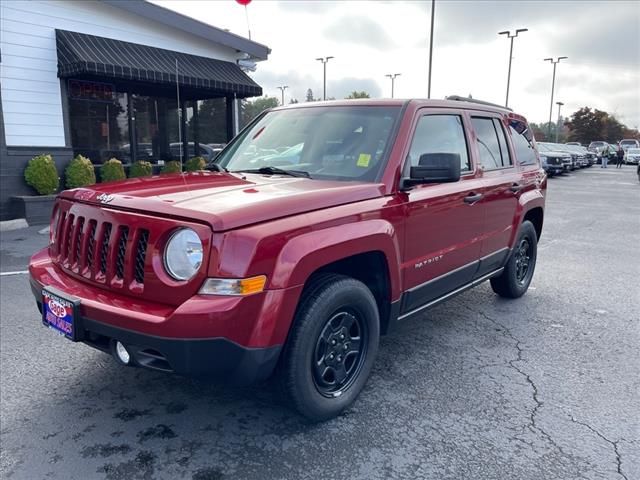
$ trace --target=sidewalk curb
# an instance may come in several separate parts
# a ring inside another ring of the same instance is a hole
[[[16,230],[26,228],[29,226],[25,219],[21,217],[21,219],[8,220],[4,221],[0,221],[0,232],[4,232]]]

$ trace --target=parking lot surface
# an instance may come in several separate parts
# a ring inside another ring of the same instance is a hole
[[[640,188],[634,166],[619,170],[591,168],[549,180],[546,216],[532,288],[522,299],[507,301],[495,296],[487,283],[400,325],[396,332],[383,338],[372,376],[356,404],[337,419],[312,426],[280,404],[272,387],[233,388],[117,365],[112,358],[83,345],[75,345],[41,326],[26,274],[2,276],[0,330],[0,479],[196,479],[416,479],[640,479]],[[24,271],[31,251],[48,240],[34,228],[2,234],[2,271]]]

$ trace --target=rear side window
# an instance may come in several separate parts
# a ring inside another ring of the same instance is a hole
[[[513,127],[510,127],[512,140],[515,153],[519,164],[522,165],[533,165],[537,163],[535,151],[533,147],[523,135],[518,133]]]
[[[472,117],[472,123],[476,132],[476,136],[478,144],[478,149],[480,156],[480,163],[484,170],[490,170],[503,168],[511,166],[512,164],[505,137],[504,131],[500,123],[497,119],[481,117]]]
[[[470,171],[470,164],[465,136],[461,117],[458,115],[429,115],[421,117],[416,128],[409,155],[407,166],[417,166],[421,155],[437,153],[454,153],[460,156],[461,168],[461,172]]]

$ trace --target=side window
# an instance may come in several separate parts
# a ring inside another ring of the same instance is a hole
[[[476,132],[481,165],[485,171],[507,167],[512,164],[507,147],[503,129],[499,121],[491,118],[479,117],[472,117],[472,123]]]
[[[421,155],[429,153],[451,153],[458,154],[460,158],[462,172],[470,171],[471,167],[469,159],[467,146],[461,117],[458,115],[426,115],[419,120],[417,125],[409,154],[409,161],[405,166],[417,166]]]
[[[536,164],[536,155],[533,147],[524,135],[519,133],[512,127],[510,127],[511,135],[515,153],[519,164],[522,165],[532,165]]]
[[[508,148],[504,129],[501,121],[495,118],[493,120],[496,130],[499,142],[501,152],[502,156],[503,166],[505,167],[513,165],[513,162]]]

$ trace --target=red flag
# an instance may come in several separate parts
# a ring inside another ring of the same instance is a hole
[[[237,0],[235,1],[241,5],[246,6],[252,1],[250,0]]]

